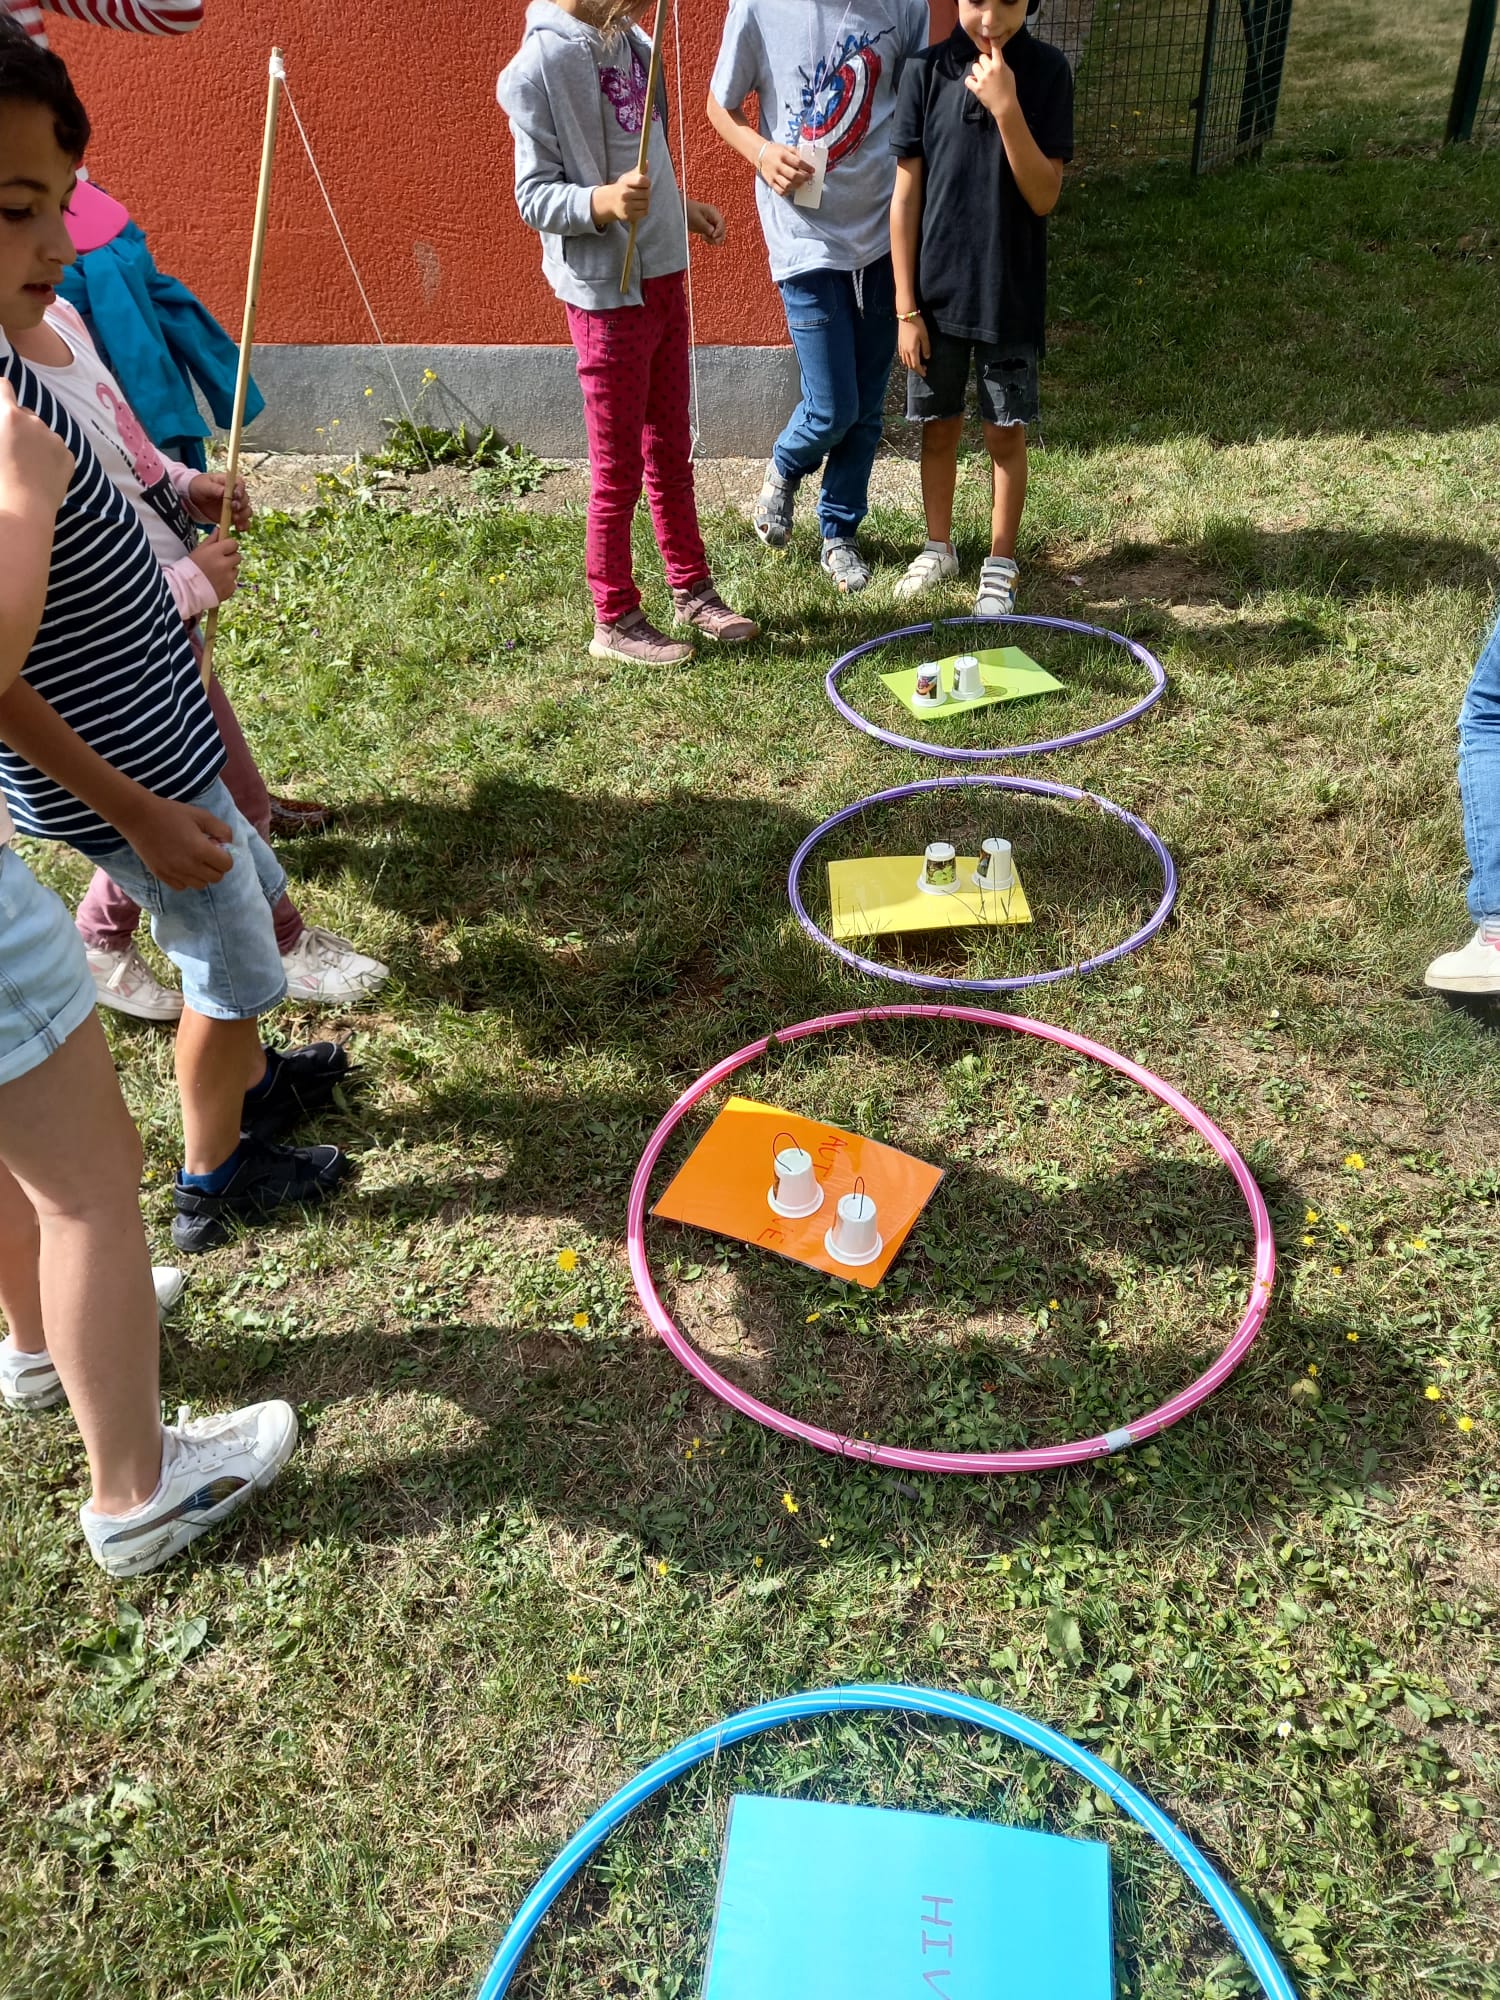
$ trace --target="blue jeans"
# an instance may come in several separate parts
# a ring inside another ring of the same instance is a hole
[[[99,866],[130,899],[150,915],[154,940],[179,972],[185,1003],[196,1013],[215,1020],[251,1019],[270,1011],[286,997],[287,988],[272,911],[286,891],[286,877],[270,848],[237,808],[220,778],[190,803],[212,813],[231,828],[231,866],[223,876],[204,889],[171,890],[150,871],[127,843],[96,857]]]
[[[1500,620],[1498,616],[1477,663],[1461,710],[1459,729],[1459,767],[1467,852],[1473,873],[1468,894],[1469,910],[1477,924],[1500,922]]]
[[[796,479],[811,473],[826,460],[818,518],[825,539],[851,539],[868,510],[869,478],[882,435],[885,398],[898,340],[892,260],[886,256],[858,274],[818,269],[783,281],[779,286],[800,371],[803,397],[773,449],[773,461],[783,478]]]
[[[64,905],[52,891],[39,885],[11,846],[0,845],[0,1062],[0,1087],[15,1081],[50,1058],[95,1010],[96,994],[82,945]]]

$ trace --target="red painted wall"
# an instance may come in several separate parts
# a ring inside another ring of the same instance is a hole
[[[189,283],[226,324],[238,328],[262,134],[269,50],[283,49],[291,91],[385,336],[394,343],[560,344],[567,339],[561,312],[541,277],[538,245],[515,215],[509,130],[494,98],[495,78],[519,42],[525,8],[520,0],[208,0],[207,23],[188,38],[162,41],[49,22],[54,47],[67,59],[95,124],[92,175],[126,202],[146,230],[159,265]],[[669,35],[674,155],[691,192],[728,210],[732,240],[722,251],[694,249],[698,339],[705,344],[781,345],[786,327],[767,270],[749,175],[709,129],[701,111],[725,12],[723,0],[678,0],[683,77],[678,79]],[[267,343],[363,343],[373,336],[291,119],[284,112],[258,334]],[[932,0],[940,28],[952,23],[954,0]],[[679,88],[687,123],[685,166],[676,126]]]

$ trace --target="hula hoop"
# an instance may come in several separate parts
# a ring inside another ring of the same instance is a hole
[[[1178,884],[1176,867],[1164,843],[1144,820],[1101,796],[1065,784],[996,774],[967,775],[923,780],[870,795],[837,812],[812,830],[797,850],[789,867],[788,893],[792,908],[803,929],[817,942],[852,967],[871,976],[930,991],[964,991],[990,994],[1016,991],[1094,972],[1139,950],[1163,927],[1175,906]],[[968,786],[991,787],[1092,805],[1128,826],[1155,856],[1163,872],[1163,897],[1144,925],[1120,944],[1072,966],[998,979],[951,978],[897,968],[864,957],[834,940],[811,919],[801,893],[800,876],[806,860],[819,843],[838,826],[870,808],[920,794]]]
[[[1129,1059],[1071,1031],[1030,1019],[962,1005],[905,1004],[842,1012],[805,1021],[754,1042],[708,1070],[682,1094],[656,1128],[638,1164],[630,1191],[627,1230],[630,1267],[637,1295],[650,1324],[689,1373],[735,1411],[772,1430],[838,1456],[900,1470],[977,1475],[1051,1470],[1108,1456],[1162,1432],[1196,1409],[1232,1374],[1254,1342],[1267,1313],[1275,1271],[1274,1235],[1264,1200],[1247,1165],[1218,1125],[1172,1086]],[[723,1081],[776,1046],[853,1025],[898,1019],[953,1020],[1029,1035],[1090,1058],[1128,1078],[1179,1114],[1212,1148],[1231,1171],[1246,1201],[1255,1233],[1255,1271],[1249,1305],[1224,1351],[1204,1373],[1155,1411],[1101,1435],[1064,1444],[993,1453],[916,1450],[859,1440],[801,1421],[762,1402],[725,1378],[688,1342],[663,1304],[651,1274],[644,1237],[650,1176],[670,1137],[689,1111]]]
[[[1015,1741],[1072,1771],[1110,1798],[1164,1850],[1205,1898],[1255,1977],[1266,2000],[1297,2000],[1296,1992],[1245,1904],[1197,1846],[1144,1794],[1099,1757],[1052,1728],[978,1698],[945,1691],[878,1685],[855,1685],[789,1697],[748,1709],[689,1737],[616,1792],[573,1837],[529,1893],[510,1924],[478,1994],[478,2000],[501,2000],[536,1932],[557,1899],[606,1839],[637,1809],[680,1776],[736,1744],[787,1724],[833,1714],[870,1711],[922,1714],[962,1723]]]
[[[827,673],[824,687],[833,706],[848,723],[887,745],[937,759],[956,762],[973,762],[1046,754],[1078,746],[1103,737],[1141,718],[1161,699],[1169,682],[1165,669],[1146,647],[1120,633],[1079,621],[1043,616],[1012,616],[1000,619],[962,618],[941,621],[943,626],[1030,626],[1103,639],[1126,649],[1149,673],[1153,684],[1146,696],[1115,718],[1069,734],[1037,743],[978,749],[959,748],[910,737],[883,729],[858,713],[841,695],[838,684],[844,672],[861,659],[891,642],[928,635],[938,630],[934,620],[877,636],[844,654]]]

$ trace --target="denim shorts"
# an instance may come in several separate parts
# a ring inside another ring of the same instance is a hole
[[[11,847],[0,847],[0,1086],[16,1081],[50,1058],[93,1012],[97,997],[82,942],[63,903],[52,891],[41,886]]]
[[[907,418],[917,423],[963,416],[971,371],[977,375],[979,413],[985,423],[997,426],[1036,424],[1040,415],[1039,359],[1035,351],[962,339],[930,328],[931,351],[925,377],[908,372]]]
[[[199,1015],[218,1020],[252,1019],[274,1008],[286,996],[287,986],[271,912],[286,890],[286,877],[271,849],[238,810],[222,780],[217,779],[190,803],[213,814],[232,829],[232,867],[208,888],[175,891],[163,885],[127,843],[92,857],[118,887],[150,915],[154,941],[179,972],[185,1004]]]

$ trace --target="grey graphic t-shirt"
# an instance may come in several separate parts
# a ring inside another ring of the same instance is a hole
[[[820,206],[803,207],[758,182],[758,207],[775,281],[818,269],[860,270],[889,253],[889,207],[896,177],[889,130],[903,63],[930,42],[928,0],[733,0],[710,88],[717,103],[736,110],[753,91],[759,97],[761,136],[795,148],[804,142],[826,151],[826,177]]]

